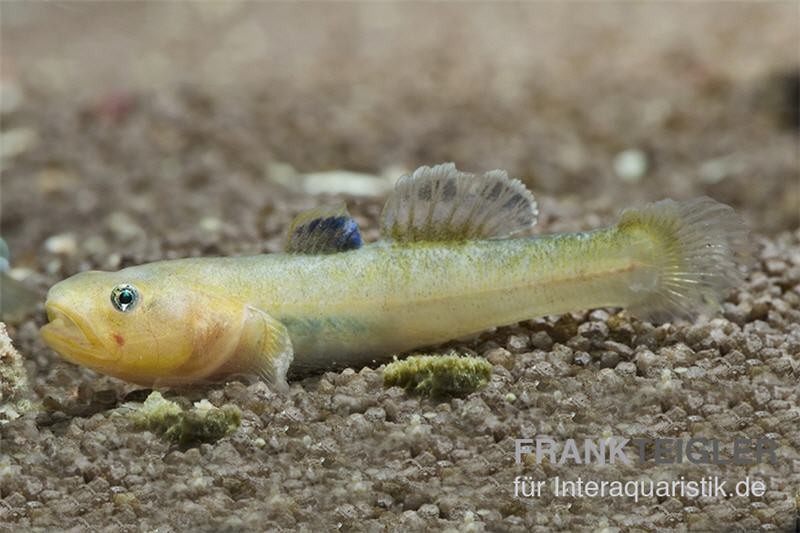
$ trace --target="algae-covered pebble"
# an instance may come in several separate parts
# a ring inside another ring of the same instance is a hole
[[[30,409],[31,405],[27,399],[29,391],[26,371],[23,365],[22,357],[13,346],[7,333],[5,324],[0,321],[0,426],[4,423],[19,417],[22,413]]]
[[[447,355],[425,355],[411,356],[403,360],[397,360],[386,366],[383,374],[385,387],[397,386],[403,387],[406,391],[431,397],[464,396],[476,391],[486,386],[490,378],[492,367],[491,363],[482,358],[475,357],[459,356],[455,354]]]
[[[172,401],[164,399],[162,395],[158,392],[154,390],[146,399],[142,405],[132,416],[134,424],[138,429],[145,429],[160,434],[164,433],[170,428],[177,423],[183,411],[179,405]]]
[[[236,430],[241,422],[241,412],[236,406],[226,405],[221,408],[201,409],[197,408],[184,412],[177,423],[167,430],[164,436],[182,445],[205,442],[209,443],[214,442]]]
[[[160,392],[155,391],[150,394],[141,407],[132,416],[134,424],[137,428],[151,431],[181,445],[188,445],[202,443],[212,443],[233,432],[238,428],[241,420],[241,411],[233,405],[226,405],[221,408],[216,407],[206,400],[196,403],[191,410],[183,410],[177,403],[164,399]]]

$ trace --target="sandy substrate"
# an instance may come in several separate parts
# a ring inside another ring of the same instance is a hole
[[[789,4],[624,7],[607,4],[573,11],[550,5],[453,6],[275,5],[223,8],[166,4],[122,4],[112,8],[72,2],[56,13],[9,2],[2,5],[2,235],[12,249],[13,274],[41,295],[59,279],[87,269],[112,269],[172,257],[263,253],[281,250],[286,226],[297,212],[341,197],[308,194],[298,174],[342,169],[390,176],[419,165],[453,160],[469,171],[505,167],[538,194],[542,214],[537,233],[588,229],[612,222],[618,209],[641,201],[706,194],[734,206],[754,229],[755,261],[745,284],[732,294],[718,317],[693,324],[650,325],[610,309],[537,319],[441,348],[487,357],[494,367],[488,388],[461,399],[425,400],[382,385],[381,365],[297,379],[286,396],[272,393],[262,383],[237,383],[162,392],[186,409],[200,400],[239,407],[242,420],[237,431],[215,442],[183,447],[134,425],[127,402],[141,402],[151,392],[61,361],[37,336],[45,317],[41,305],[27,316],[7,320],[9,334],[25,361],[33,409],[0,427],[0,530],[232,531],[280,528],[315,530],[488,530],[793,531],[800,494],[800,193],[797,131],[787,121],[798,38],[797,8]],[[650,438],[767,438],[779,444],[775,462],[749,466],[680,464],[613,466],[515,464],[514,439],[548,435],[558,440],[611,436]],[[746,478],[765,481],[766,493],[759,497],[557,498],[547,491],[537,498],[515,498],[513,480],[522,474],[536,479],[673,480],[719,476],[729,487]],[[376,239],[382,197],[346,197],[368,240]],[[35,31],[57,18],[53,31]]]

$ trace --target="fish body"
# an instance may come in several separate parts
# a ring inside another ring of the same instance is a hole
[[[297,219],[291,227],[287,253],[240,257],[178,259],[131,267],[115,273],[83,273],[53,286],[47,299],[51,323],[42,330],[46,341],[68,359],[134,382],[169,385],[221,378],[234,373],[257,373],[281,387],[289,367],[300,370],[367,364],[416,348],[433,345],[530,318],[604,306],[625,307],[638,316],[660,320],[693,315],[718,299],[741,278],[734,257],[746,247],[744,227],[730,208],[706,198],[682,204],[666,201],[624,213],[616,226],[588,232],[503,239],[536,221],[536,201],[520,184],[497,172],[480,177],[458,173],[452,165],[424,168],[400,181],[383,214],[381,242],[362,245],[357,227],[343,209],[316,210]],[[112,291],[136,291],[135,307],[121,313]]]

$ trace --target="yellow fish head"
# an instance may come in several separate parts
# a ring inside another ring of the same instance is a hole
[[[76,275],[54,285],[48,293],[46,307],[49,323],[42,327],[41,334],[46,343],[68,361],[129,381],[146,385],[170,385],[196,381],[203,378],[225,363],[225,357],[236,347],[241,331],[242,313],[223,299],[216,298],[191,286],[178,277],[158,275],[141,268],[134,267],[117,272],[90,271]]]

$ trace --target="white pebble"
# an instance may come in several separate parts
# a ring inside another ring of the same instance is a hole
[[[622,180],[628,182],[639,182],[648,169],[648,160],[647,155],[643,151],[636,149],[626,149],[615,156],[613,163],[614,173]]]
[[[77,251],[77,243],[76,238],[73,233],[57,234],[50,237],[44,242],[44,246],[47,251],[54,254],[71,256]]]

